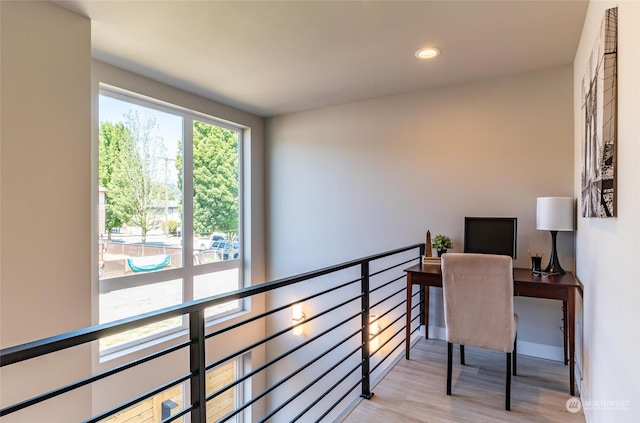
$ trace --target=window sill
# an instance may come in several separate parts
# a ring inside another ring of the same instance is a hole
[[[139,356],[143,356],[171,346],[179,341],[181,337],[188,338],[188,329],[185,327],[181,327],[161,334],[155,337],[149,337],[139,341],[140,342],[132,341],[121,346],[112,347],[99,352],[99,364],[103,364],[112,361],[121,359],[132,355]],[[246,307],[241,309],[232,311],[212,318],[205,322],[205,334],[212,332],[216,326],[223,323],[250,313],[250,307]],[[127,358],[127,362],[132,358]]]

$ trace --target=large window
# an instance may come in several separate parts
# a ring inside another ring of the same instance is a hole
[[[240,287],[242,265],[241,178],[242,131],[214,118],[103,86],[99,99],[99,249],[98,264],[100,279],[100,323],[105,323],[193,300],[231,291]],[[102,340],[101,350],[107,352],[181,329],[184,325],[182,319],[176,318]],[[240,304],[234,301],[207,311],[207,316],[212,317],[237,310]]]

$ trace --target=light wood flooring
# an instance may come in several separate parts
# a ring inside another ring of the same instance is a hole
[[[368,423],[441,422],[469,423],[490,422],[506,422],[585,423],[584,412],[570,413],[565,406],[570,397],[568,391],[568,367],[559,362],[518,355],[518,376],[512,376],[511,411],[504,410],[505,371],[505,354],[497,352],[467,347],[465,351],[466,366],[459,365],[459,349],[455,345],[452,388],[452,396],[446,396],[446,341],[421,339],[411,350],[411,360],[401,359],[389,373],[372,389],[374,396],[369,400],[363,400],[344,418],[343,423],[364,422]]]

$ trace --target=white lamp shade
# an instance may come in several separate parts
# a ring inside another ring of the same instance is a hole
[[[536,228],[539,230],[564,231],[574,231],[574,199],[571,197],[539,197],[537,200]]]

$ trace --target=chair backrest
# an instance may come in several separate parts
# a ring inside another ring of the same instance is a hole
[[[512,258],[503,255],[458,253],[447,253],[442,256],[442,267],[446,336],[448,342],[507,352],[512,352],[516,327],[514,316],[513,295],[513,279]]]

